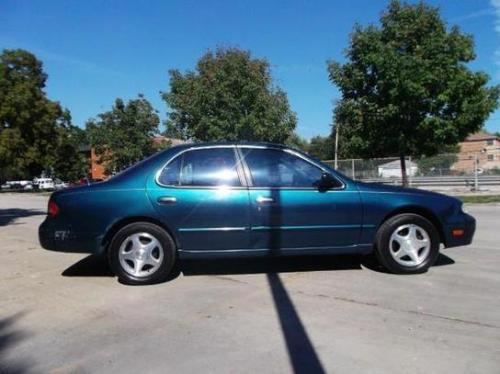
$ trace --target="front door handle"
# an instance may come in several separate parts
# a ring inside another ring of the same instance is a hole
[[[170,196],[162,196],[157,199],[158,203],[163,204],[172,204],[177,202],[177,201],[176,197]]]
[[[258,204],[269,203],[273,203],[275,202],[274,198],[270,197],[260,196],[258,196],[256,200]]]

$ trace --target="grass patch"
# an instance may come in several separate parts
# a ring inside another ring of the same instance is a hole
[[[466,203],[493,203],[500,202],[500,195],[473,195],[469,196],[455,196],[458,198],[463,202]]]

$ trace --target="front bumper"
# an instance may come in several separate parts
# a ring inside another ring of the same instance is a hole
[[[475,218],[465,213],[461,213],[453,222],[448,224],[444,226],[445,244],[446,248],[450,247],[463,246],[471,244],[473,239],[476,228],[476,222]],[[464,231],[462,235],[454,235],[454,232],[460,232],[460,230]]]

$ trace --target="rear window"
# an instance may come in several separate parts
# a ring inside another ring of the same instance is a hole
[[[207,187],[224,186],[242,186],[237,171],[237,164],[235,154],[233,148],[211,148],[209,149],[196,149],[185,152],[174,159],[163,169],[158,179],[159,183],[163,185],[178,186]]]

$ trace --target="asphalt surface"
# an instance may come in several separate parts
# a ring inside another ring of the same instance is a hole
[[[113,277],[101,259],[85,255],[48,252],[40,248],[37,239],[37,227],[44,218],[47,197],[24,194],[0,194],[0,373],[88,373],[115,372],[168,373],[172,372],[263,373],[309,372],[500,373],[500,205],[470,205],[469,210],[479,221],[474,245],[443,250],[438,264],[425,274],[414,276],[397,276],[384,273],[369,259],[354,256],[346,257],[293,258],[280,261],[263,260],[199,261],[181,264],[178,276],[167,283],[143,287],[123,286]]]

